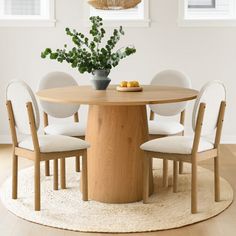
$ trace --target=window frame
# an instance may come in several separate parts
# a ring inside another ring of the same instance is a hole
[[[188,3],[188,8],[215,8],[216,6],[216,0],[211,0],[211,4],[209,5],[189,5]]]
[[[187,4],[187,0],[179,0],[178,5],[178,26],[181,27],[236,27],[236,18],[222,19],[186,19],[185,16],[185,12],[188,2]],[[235,1],[234,5],[235,11],[236,9],[236,3]]]
[[[105,26],[108,27],[116,27],[121,25],[125,27],[149,27],[151,22],[149,12],[149,0],[143,0],[144,2],[144,19],[123,19],[125,20],[119,19],[108,19],[103,21]],[[88,1],[84,1],[84,23],[86,27],[89,27],[90,25],[89,16],[90,18],[90,8],[88,3],[86,2]]]
[[[30,16],[26,16],[9,18],[0,18],[0,27],[55,27],[56,23],[55,16],[55,0],[48,0],[49,2],[49,16],[47,19]]]

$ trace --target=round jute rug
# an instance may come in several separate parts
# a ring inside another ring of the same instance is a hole
[[[32,167],[19,171],[19,197],[16,201],[11,199],[11,178],[7,179],[3,185],[0,192],[2,201],[7,209],[16,215],[26,220],[48,226],[64,229],[87,232],[110,232],[119,233],[155,231],[181,227],[205,220],[215,216],[226,209],[230,205],[233,200],[233,191],[230,185],[225,179],[221,178],[221,201],[217,203],[214,202],[214,176],[212,171],[199,167],[198,172],[198,193],[199,213],[195,214],[190,214],[190,182],[191,178],[190,171],[190,165],[185,164],[185,173],[179,176],[179,185],[178,193],[173,193],[171,185],[167,188],[161,188],[162,176],[162,161],[154,161],[155,193],[150,197],[148,205],[140,202],[129,204],[105,204],[93,201],[83,202],[79,188],[80,174],[75,172],[73,162],[69,159],[67,162],[67,190],[52,191],[53,183],[52,177],[46,177],[42,174],[41,179],[41,185],[42,209],[40,213],[33,210],[33,169]],[[172,176],[171,164],[170,162],[170,175]],[[171,176],[168,183],[173,182]],[[42,164],[42,173],[45,172]]]

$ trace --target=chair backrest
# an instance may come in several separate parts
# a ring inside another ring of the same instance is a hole
[[[191,88],[191,82],[189,78],[181,72],[173,70],[166,70],[157,74],[152,80],[150,84],[152,85],[167,86],[171,86],[187,88]],[[151,110],[155,113],[159,115],[166,116],[173,116],[178,114],[182,112],[186,108],[187,102],[179,102],[181,103],[162,104],[154,105],[150,105]]]
[[[217,124],[221,103],[222,101],[226,101],[226,90],[224,84],[220,81],[211,81],[204,85],[202,89],[200,91],[195,103],[193,111],[192,124],[193,129],[195,132],[197,119],[200,104],[205,102],[206,106],[201,131],[201,135],[204,136],[212,134],[215,130],[217,126]]]
[[[62,72],[51,72],[42,78],[39,84],[38,91],[42,90],[54,88],[67,87],[72,86],[76,86],[78,85],[76,81],[73,77],[66,73]],[[45,112],[49,115],[56,118],[66,118],[71,116],[78,112],[80,106],[79,105],[59,104],[50,102],[40,101],[40,103],[44,111]]]
[[[15,125],[18,131],[23,134],[30,135],[31,133],[26,105],[29,102],[31,102],[33,107],[35,118],[35,122],[36,128],[38,131],[40,123],[40,118],[38,106],[33,92],[29,86],[23,81],[18,80],[14,80],[9,83],[6,90],[6,100],[11,102],[14,116]]]

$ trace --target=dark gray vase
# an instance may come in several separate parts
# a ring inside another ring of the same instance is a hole
[[[92,84],[94,89],[97,90],[106,90],[108,86],[111,81],[108,77],[108,76],[110,72],[110,70],[95,70],[91,73],[93,74],[93,79],[92,77],[91,82]]]

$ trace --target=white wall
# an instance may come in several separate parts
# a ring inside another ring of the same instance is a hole
[[[123,61],[120,66],[112,71],[111,77],[114,84],[125,79],[138,80],[142,83],[148,83],[156,72],[168,68],[172,68],[180,70],[186,73],[191,79],[194,88],[198,89],[206,82],[210,80],[221,80],[226,84],[228,91],[228,100],[227,115],[224,130],[224,139],[229,142],[233,140],[236,142],[236,105],[235,101],[236,95],[236,28],[181,28],[177,26],[178,8],[178,0],[150,0],[151,4],[150,8],[152,23],[151,28],[127,28],[125,37],[120,44],[120,46],[133,43],[137,49],[137,54]],[[6,85],[11,79],[15,78],[24,79],[35,90],[40,79],[45,73],[55,70],[62,70],[70,73],[77,79],[79,84],[89,84],[89,75],[82,75],[65,64],[59,64],[53,61],[40,59],[40,52],[46,47],[61,48],[68,39],[64,33],[64,28],[68,26],[76,28],[87,33],[88,29],[83,26],[83,0],[56,0],[56,10],[57,26],[54,28],[0,28],[0,137],[2,138],[9,134],[8,123],[6,114],[4,93]],[[187,119],[190,120],[191,116],[191,106],[189,107]],[[188,130],[190,130],[190,122],[188,122]],[[84,116],[83,109],[80,115]]]

